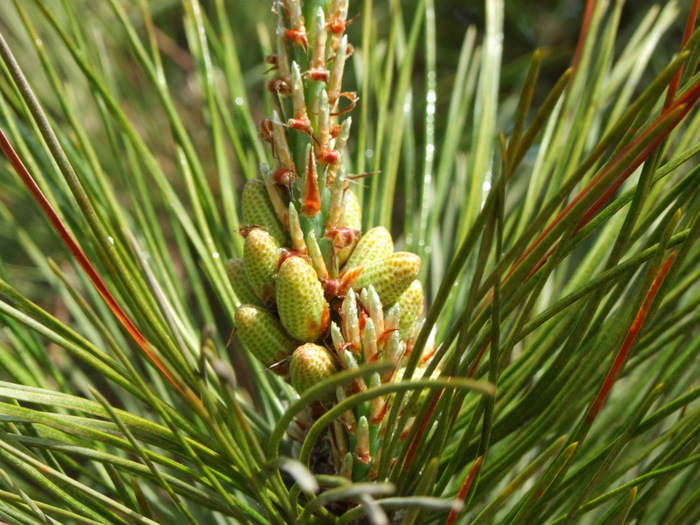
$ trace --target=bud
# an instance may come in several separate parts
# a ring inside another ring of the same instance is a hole
[[[326,57],[326,42],[327,34],[325,28],[326,24],[325,15],[323,10],[319,5],[314,14],[314,21],[313,19],[314,29],[313,34],[314,38],[310,62],[310,67],[318,69],[325,67]]]
[[[346,431],[350,433],[354,433],[356,428],[357,422],[353,410],[347,410],[342,413],[336,421],[340,420]],[[347,394],[344,387],[338,386],[336,389],[336,396],[338,403],[342,403],[347,398]]]
[[[355,457],[357,461],[363,464],[367,464],[371,461],[370,448],[370,438],[369,423],[366,416],[361,416],[358,421],[356,432],[356,436]]]
[[[235,294],[240,303],[260,305],[260,301],[253,291],[253,290],[246,276],[243,259],[239,258],[232,258],[227,261],[226,266],[227,274]]]
[[[347,56],[345,52],[348,46],[347,37],[345,34],[341,39],[339,48],[336,52],[327,89],[329,97],[329,103],[333,109],[341,91],[341,85],[345,62]]]
[[[326,231],[329,232],[334,230],[341,226],[341,219],[344,211],[343,202],[346,183],[343,172],[340,176],[333,176],[333,181],[328,180],[327,183],[330,187],[330,193],[327,216]],[[331,168],[327,171],[330,172]]]
[[[302,341],[310,342],[319,339],[327,329],[330,321],[330,315],[329,306],[325,299],[322,285],[318,280],[316,272],[306,260],[297,256],[293,256],[286,259],[281,266],[277,279],[277,307],[282,324],[292,336]]]
[[[378,358],[377,336],[374,324],[371,318],[367,318],[362,335],[362,340],[363,358],[365,363],[377,362]]]
[[[304,235],[300,223],[298,213],[293,203],[290,202],[288,215],[289,217],[289,226],[291,237],[292,249],[297,252],[306,255],[307,253],[307,247],[304,239]]]
[[[343,333],[345,341],[351,343],[355,351],[359,352],[361,347],[359,315],[356,298],[354,292],[350,292],[346,296],[341,307],[341,316]]]
[[[353,370],[359,368],[358,363],[354,356],[349,350],[345,349],[339,356],[342,365],[344,369]],[[356,393],[366,391],[367,387],[363,377],[360,376],[353,380],[352,384],[352,390]]]
[[[257,297],[267,304],[275,303],[275,283],[274,276],[281,253],[280,247],[271,234],[261,229],[257,228],[250,231],[246,238],[244,246],[244,263],[245,273],[252,289]]]
[[[383,354],[383,362],[395,365],[400,365],[406,349],[406,343],[400,339],[399,331],[392,331],[387,340]],[[381,377],[383,383],[392,381],[398,369],[395,368],[383,373]]]
[[[261,307],[243,304],[236,310],[235,319],[238,334],[245,348],[266,366],[270,367],[279,363],[279,365],[273,368],[274,372],[282,375],[286,375],[288,368],[287,358],[291,356],[294,349],[298,343],[289,336],[275,316]]]
[[[337,372],[337,367],[334,359],[332,355],[325,347],[312,343],[307,343],[294,350],[290,363],[289,370],[290,378],[292,386],[300,393],[329,377]]]
[[[361,291],[361,300],[365,309],[369,314],[372,321],[373,321],[377,336],[379,338],[384,334],[385,328],[383,309],[383,306],[380,299],[373,286],[369,286]]]
[[[328,279],[329,273],[319,245],[316,239],[314,231],[310,231],[307,236],[306,246],[308,247],[308,254],[319,279]]]
[[[340,469],[339,470],[339,476],[349,479],[352,479],[352,473],[354,462],[352,453],[348,452],[342,460]]]
[[[393,331],[399,329],[399,325],[401,314],[401,310],[400,301],[387,308],[384,318],[384,331]]]
[[[365,264],[382,259],[390,255],[394,250],[393,241],[391,235],[386,228],[380,226],[371,229],[360,239],[346,265],[346,269]]]
[[[329,432],[331,439],[332,446],[331,447],[331,451],[333,459],[333,464],[337,470],[340,466],[342,459],[348,452],[348,437],[347,432],[339,420],[337,418],[333,423],[331,431]]]
[[[353,289],[358,290],[373,285],[383,305],[388,305],[396,301],[406,290],[416,278],[420,270],[421,260],[417,255],[407,252],[397,252],[383,259],[367,264],[356,280],[352,285]]]
[[[388,403],[384,396],[375,396],[370,401],[369,421],[373,426],[381,423],[388,410]],[[378,373],[374,373],[370,378],[370,388],[378,388],[382,384],[380,376]]]
[[[268,192],[263,181],[257,179],[253,180],[249,180],[244,186],[242,194],[242,211],[244,224],[261,226],[268,231],[277,242],[281,244],[285,243],[285,234],[283,229],[268,195]]]
[[[345,347],[346,343],[344,340],[339,327],[336,322],[331,322],[331,328],[330,330],[332,342],[336,352],[341,352]]]

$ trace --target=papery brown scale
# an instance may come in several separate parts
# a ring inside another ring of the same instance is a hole
[[[282,265],[289,257],[300,257],[306,259],[306,257],[302,254],[293,250],[283,249],[278,261],[277,268],[278,272]]]
[[[362,382],[360,380],[356,379],[351,382],[351,388],[354,394],[360,393],[366,391],[366,385]]]
[[[398,331],[398,329],[392,329],[390,330],[385,330],[377,339],[377,343],[379,346],[383,345],[393,332]]]
[[[334,252],[336,254],[339,265],[343,266],[351,256],[353,251],[359,240],[360,236],[360,230],[343,226],[341,227],[332,229],[326,234],[326,238],[332,240]]]
[[[346,351],[344,350],[348,350],[352,353],[356,355],[359,351],[358,347],[357,349],[354,344],[350,342],[346,342],[341,344],[339,350],[341,352]]]
[[[313,81],[317,81],[327,83],[330,75],[330,73],[327,69],[323,68],[314,68],[307,70],[304,74],[305,78]]]
[[[329,93],[329,102],[332,104],[336,103],[340,98],[345,98],[350,101],[348,106],[340,110],[330,113],[331,116],[339,116],[351,112],[355,107],[359,99],[356,93],[352,92],[344,92],[340,93],[335,93],[332,97]]]
[[[285,34],[286,38],[290,40],[293,44],[299,46],[303,48],[305,52],[308,52],[308,41],[306,33],[302,31],[291,29],[286,29]]]
[[[339,286],[338,279],[327,279],[322,281],[324,291],[324,295],[327,301],[331,301],[333,299],[337,297],[337,293]]]
[[[340,162],[341,158],[341,154],[339,151],[331,149],[321,149],[316,155],[317,161],[323,164],[336,164]]]
[[[244,238],[245,238],[249,235],[252,230],[259,229],[264,229],[263,225],[258,225],[253,224],[249,225],[243,226],[234,231],[243,237]]]
[[[352,244],[358,240],[360,236],[360,231],[356,229],[345,227],[341,227],[330,230],[326,235],[327,238],[332,239],[334,248],[340,250]]]
[[[272,92],[285,97],[291,95],[291,89],[288,82],[284,79],[278,76],[277,76],[268,81],[267,86],[268,91]]]
[[[296,172],[292,169],[279,169],[274,171],[271,175],[272,180],[277,186],[283,187],[290,190],[296,178]]]
[[[290,128],[300,131],[312,137],[313,132],[310,120],[307,118],[295,118],[297,117],[288,119],[287,124]]]
[[[274,144],[273,133],[273,128],[272,119],[266,118],[261,121],[260,126],[260,130],[259,135],[262,140],[271,144]]]
[[[425,366],[433,357],[435,355],[436,349],[432,349],[432,350],[426,353],[422,354],[418,364],[420,366]]]
[[[364,309],[360,311],[359,316],[359,324],[361,332],[363,332],[367,321],[370,318],[368,314]]]
[[[330,31],[337,35],[342,34],[345,29],[346,25],[347,24],[338,19],[335,19],[328,24]]]
[[[359,277],[362,273],[364,266],[353,266],[342,271],[338,278],[338,297],[344,297],[353,284]]]

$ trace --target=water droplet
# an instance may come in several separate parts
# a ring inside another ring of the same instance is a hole
[[[373,150],[371,149],[367,149],[365,152],[366,159],[367,158],[372,158],[374,154]]]
[[[220,256],[220,254],[218,252],[214,252],[213,254],[212,252],[212,256],[214,259],[218,259]]]
[[[108,240],[110,243],[110,244],[114,245],[114,239],[110,236],[108,236]]]
[[[244,102],[242,97],[236,97],[234,100],[235,104],[239,106],[242,106]]]

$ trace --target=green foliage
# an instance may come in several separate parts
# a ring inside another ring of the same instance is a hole
[[[381,226],[391,231],[397,250],[419,254],[427,317],[398,381],[375,384],[369,378],[394,373],[386,363],[346,369],[298,392],[244,351],[238,337],[231,337],[239,301],[228,279],[226,259],[244,256],[242,188],[270,158],[257,126],[279,103],[267,93],[264,57],[275,50],[274,17],[267,2],[178,0],[18,1],[0,3],[0,127],[47,201],[42,205],[18,179],[19,166],[0,162],[0,319],[0,521],[11,523],[348,523],[364,517],[373,523],[685,523],[700,521],[700,389],[697,384],[700,343],[700,166],[700,125],[699,32],[682,41],[689,3],[670,1],[658,6],[591,1],[575,23],[585,26],[579,45],[555,42],[525,57],[519,55],[555,17],[571,16],[559,6],[544,14],[523,1],[487,0],[470,16],[442,0],[350,2],[348,34],[355,51],[347,60],[343,90],[359,94],[344,168],[355,178],[364,231]],[[375,482],[354,482],[327,468],[327,430],[381,396],[392,400],[381,436],[367,431],[379,455]],[[307,406],[361,381],[369,387],[310,417]],[[421,363],[422,350],[435,344],[435,356]],[[256,214],[271,215],[254,197]]]

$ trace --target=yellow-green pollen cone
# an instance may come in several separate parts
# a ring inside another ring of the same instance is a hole
[[[284,329],[275,315],[258,306],[243,304],[236,310],[235,319],[239,337],[247,349],[266,367],[271,367],[274,372],[284,376],[287,372],[288,366],[287,361],[298,344]]]
[[[414,280],[408,288],[402,293],[397,302],[400,306],[399,330],[403,339],[407,339],[412,336],[418,320],[422,314],[424,309],[424,297],[423,286],[419,280]]]
[[[387,257],[366,264],[359,276],[352,285],[353,289],[358,290],[373,285],[383,305],[389,305],[395,302],[408,288],[416,278],[420,270],[421,260],[417,255],[407,252],[396,252]]]
[[[312,342],[318,340],[326,331],[330,322],[330,313],[329,306],[324,296],[324,290],[313,267],[304,258],[297,256],[291,256],[282,263],[277,278],[277,307],[282,324],[291,335],[301,341]]]
[[[249,282],[245,272],[245,267],[243,259],[239,258],[232,258],[227,261],[226,265],[227,275],[234,291],[240,303],[259,305],[262,306],[262,303],[253,290]]]
[[[381,226],[370,229],[367,233],[361,237],[347,263],[345,267],[349,268],[380,260],[388,256],[393,252],[394,248],[393,240],[390,233],[386,228]]]
[[[272,205],[264,182],[256,179],[247,181],[243,188],[242,199],[242,212],[244,224],[249,227],[254,226],[259,226],[267,230],[278,243],[283,244],[286,238],[286,235]]]
[[[244,267],[246,276],[251,287],[256,296],[265,303],[270,304],[274,303],[276,283],[274,277],[281,253],[280,246],[270,233],[259,228],[255,228],[247,233],[244,245]]]
[[[313,343],[307,343],[295,349],[292,355],[289,368],[290,380],[293,387],[300,393],[317,384],[327,378],[335,374],[338,370],[335,360],[331,352],[324,347]]]

